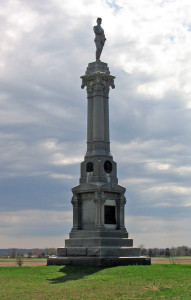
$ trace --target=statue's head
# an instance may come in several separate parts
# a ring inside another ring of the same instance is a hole
[[[97,18],[97,23],[99,26],[102,22],[102,19],[101,18]]]

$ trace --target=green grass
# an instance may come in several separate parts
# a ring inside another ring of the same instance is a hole
[[[64,266],[18,267],[4,267],[0,268],[0,299],[18,299],[20,300],[29,299],[102,299],[106,300],[119,299],[191,299],[191,265],[152,265],[150,266],[128,266],[103,269],[96,267]]]

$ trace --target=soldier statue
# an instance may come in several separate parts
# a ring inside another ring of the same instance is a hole
[[[101,26],[102,20],[101,18],[97,18],[97,25],[93,27],[93,28],[95,35],[95,41],[94,39],[96,46],[96,61],[101,59],[100,58],[106,39],[105,37],[103,28]]]

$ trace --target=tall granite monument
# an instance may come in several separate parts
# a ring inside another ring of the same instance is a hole
[[[109,124],[109,90],[115,88],[114,81],[115,77],[111,75],[108,67],[106,63],[100,61],[100,57],[106,40],[101,24],[102,20],[98,17],[97,24],[94,28],[96,49],[96,62],[89,63],[85,75],[81,76],[82,82],[82,88],[86,87],[87,91],[88,106],[87,127],[87,149],[84,160],[81,164],[81,175],[79,185],[72,189],[73,196],[71,201],[73,206],[73,227],[70,233],[69,238],[65,240],[65,247],[57,249],[57,258],[48,258],[47,263],[49,265],[53,264],[62,265],[66,264],[81,265],[113,266],[117,265],[141,264],[151,264],[150,258],[140,256],[140,248],[133,247],[133,240],[128,237],[128,233],[125,227],[124,218],[124,209],[126,202],[125,193],[126,189],[118,184],[117,173],[117,167],[110,151]]]

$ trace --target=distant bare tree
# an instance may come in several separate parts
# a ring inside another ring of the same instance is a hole
[[[15,258],[16,256],[16,249],[14,247],[12,250],[11,248],[10,257],[11,258]]]
[[[23,257],[21,255],[17,255],[16,260],[17,265],[20,267],[22,266],[23,262]]]
[[[28,258],[31,258],[32,256],[32,251],[29,251],[28,254]]]
[[[140,244],[139,247],[141,250],[141,256],[149,255],[148,254],[148,252],[145,248],[143,244]]]
[[[165,252],[165,256],[168,257],[170,256],[170,252],[169,248],[166,248]]]

